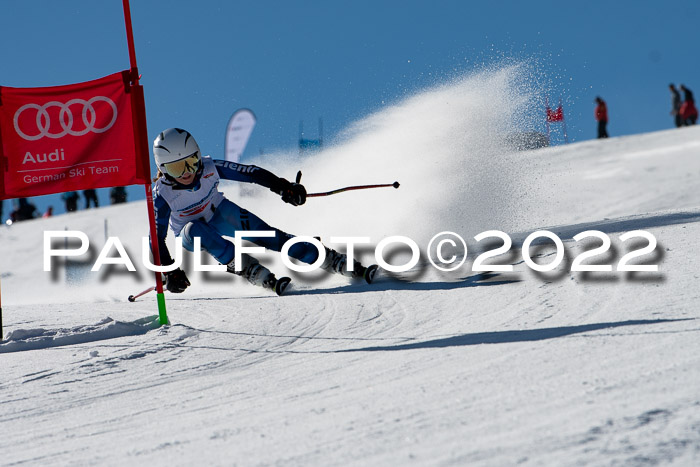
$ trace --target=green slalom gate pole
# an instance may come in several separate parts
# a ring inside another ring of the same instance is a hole
[[[4,339],[3,328],[2,319],[2,315],[1,292],[1,287],[0,289],[0,342]]]
[[[159,312],[159,321],[161,325],[169,324],[169,320],[167,316],[165,301],[164,292],[159,292],[161,293],[157,293],[157,300]]]

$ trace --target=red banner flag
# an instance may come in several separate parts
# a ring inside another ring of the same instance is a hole
[[[0,87],[0,169],[3,173],[0,179],[0,199],[27,197],[76,190],[149,183],[150,174],[144,174],[144,165],[137,160],[134,141],[134,130],[129,72],[125,71],[84,83],[44,88],[22,88]]]
[[[563,121],[564,119],[562,106],[561,105],[555,110],[557,111],[552,111],[551,108],[547,107],[546,110],[546,117],[548,122],[556,122]]]

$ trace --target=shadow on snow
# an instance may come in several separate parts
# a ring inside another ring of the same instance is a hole
[[[402,279],[399,277],[382,278],[372,284],[357,284],[340,286],[332,288],[322,289],[290,290],[284,296],[301,295],[338,294],[347,294],[371,292],[386,291],[415,290],[427,291],[444,290],[452,290],[470,287],[495,286],[520,282],[520,280],[514,279],[508,279],[492,280],[500,275],[496,273],[483,273],[464,278],[457,281],[417,282]]]
[[[468,346],[486,344],[497,344],[538,341],[563,337],[586,332],[619,327],[657,324],[681,321],[692,320],[693,318],[680,319],[633,320],[587,324],[583,325],[569,326],[524,330],[505,331],[473,333],[419,342],[401,344],[386,346],[377,346],[343,350],[339,352],[395,351],[403,350],[438,348]]]

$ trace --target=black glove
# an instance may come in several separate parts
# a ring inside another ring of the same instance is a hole
[[[186,288],[190,285],[190,283],[184,271],[178,268],[172,271],[164,273],[165,275],[165,285],[167,290],[173,293],[180,293],[184,292]]]
[[[305,187],[299,183],[292,183],[281,177],[276,185],[272,190],[281,196],[284,202],[289,203],[295,206],[303,205],[305,202],[307,193]]]

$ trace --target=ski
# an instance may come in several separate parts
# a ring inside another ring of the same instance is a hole
[[[263,285],[263,288],[269,289],[275,292],[276,295],[281,296],[285,293],[291,282],[291,278],[287,277],[275,278],[274,278],[268,283]],[[363,267],[362,270],[357,271],[357,274],[353,277],[361,278],[368,284],[372,284],[376,276],[378,269],[378,265],[374,264],[367,267]],[[146,294],[155,290],[155,286],[152,286],[140,293],[128,296],[128,302],[134,302],[138,298]]]

